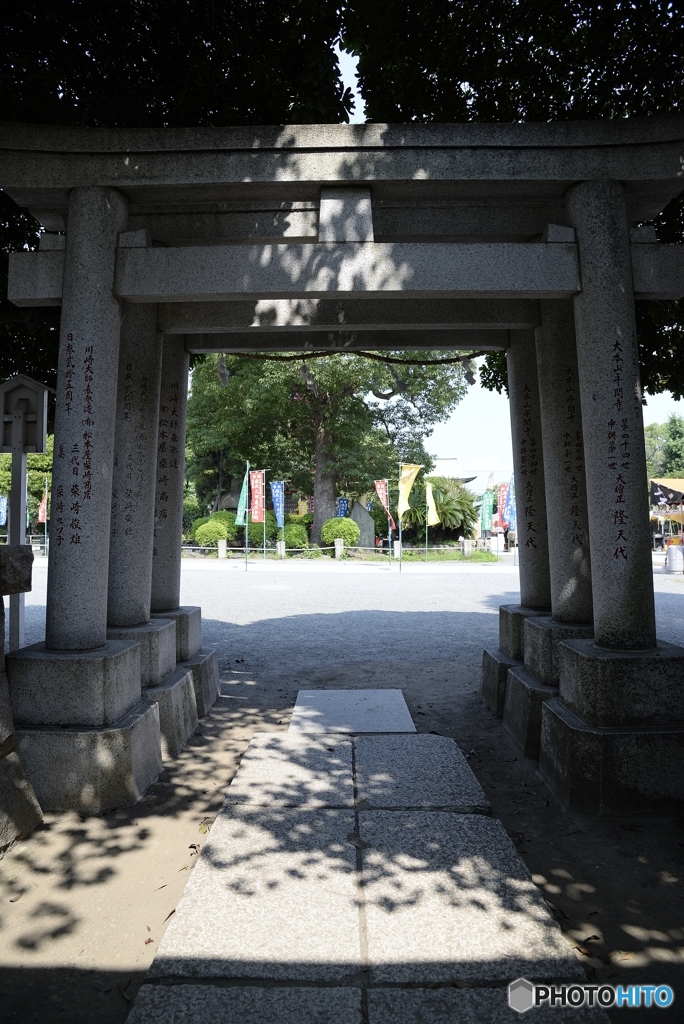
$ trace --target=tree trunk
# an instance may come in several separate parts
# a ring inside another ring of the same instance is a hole
[[[216,512],[220,510],[221,506],[221,502],[223,485],[223,449],[220,453],[219,466],[219,474],[217,491],[212,512]]]
[[[335,499],[336,479],[334,463],[329,454],[329,449],[332,439],[330,433],[326,431],[323,425],[319,424],[316,430],[314,492],[314,518],[311,536],[312,543],[321,544],[321,529],[324,522],[336,515],[336,503]]]

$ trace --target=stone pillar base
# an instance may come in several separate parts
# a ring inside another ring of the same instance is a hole
[[[541,682],[549,686],[558,687],[559,681],[558,644],[570,639],[593,639],[593,625],[585,623],[572,624],[556,622],[550,617],[527,617],[523,623],[524,664],[527,670]]]
[[[201,650],[195,655],[186,661],[183,666],[191,671],[193,680],[198,717],[202,718],[207,714],[220,694],[220,684],[218,666],[218,656],[215,650],[209,651]]]
[[[144,695],[146,701],[157,705],[160,727],[162,761],[177,756],[197,727],[198,721],[193,674],[189,667],[179,666],[163,680],[160,685],[147,688]]]
[[[16,751],[11,751],[0,759],[0,855],[16,841],[30,834],[43,820],[42,812],[32,788],[26,777],[24,768]]]
[[[558,647],[560,697],[564,706],[586,724],[601,727],[649,728],[662,726],[684,728],[684,647],[660,641],[654,651],[617,651],[598,647],[590,640],[567,640]]]
[[[509,669],[506,687],[503,720],[504,726],[525,756],[537,758],[540,753],[541,713],[544,703],[558,694],[558,689],[544,685],[521,666]]]
[[[194,656],[201,649],[201,608],[196,606],[182,606],[175,609],[151,612],[151,620],[159,619],[174,620],[176,624],[176,662],[183,662]]]
[[[489,650],[484,648],[483,654],[481,694],[489,710],[499,719],[503,716],[508,670],[521,664],[506,654],[500,649]]]
[[[525,619],[532,616],[537,617],[551,614],[551,609],[534,609],[520,605],[502,605],[499,609],[499,647],[507,655],[517,661],[522,662],[524,655],[524,647],[523,628]]]
[[[46,650],[43,642],[7,654],[6,662],[10,699],[15,725],[19,727],[99,727],[115,724],[140,702],[140,649],[139,644],[121,640],[111,640],[100,649],[83,652],[74,651],[64,652]]]
[[[108,640],[121,640],[140,643],[141,683],[142,688],[159,685],[167,674],[176,667],[176,625],[174,620],[155,618],[154,621],[136,626],[120,627],[108,627],[107,634]]]
[[[684,728],[626,728],[589,726],[561,704],[560,699],[552,699],[543,705],[539,772],[564,809],[599,816],[611,817],[681,813],[684,803]]]
[[[135,803],[161,770],[159,727],[159,713],[156,705],[142,701],[115,724],[96,728],[26,728],[16,730],[17,751],[42,808],[53,813],[74,810],[83,813],[99,813]]]

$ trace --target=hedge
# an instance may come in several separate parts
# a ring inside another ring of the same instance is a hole
[[[193,520],[190,530],[190,537],[192,540],[196,540],[196,534],[198,529],[205,524],[209,522],[209,517],[201,517]]]
[[[230,512],[226,510],[221,510],[211,514],[209,521],[221,523],[226,528],[226,539],[229,541],[234,541],[237,535],[236,517],[235,513]]]
[[[346,546],[354,546],[358,544],[360,533],[359,527],[352,519],[340,517],[338,518],[332,518],[323,523],[321,533],[321,537],[323,542],[326,546],[330,546],[334,544],[335,539],[342,538]]]
[[[219,539],[227,539],[227,530],[223,523],[219,521],[210,521],[200,525],[196,532],[196,540],[200,547],[216,547]]]
[[[305,527],[299,524],[289,523],[284,526],[284,536],[286,548],[308,548],[308,535]]]

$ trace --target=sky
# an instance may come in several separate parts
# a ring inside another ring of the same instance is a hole
[[[504,395],[488,391],[476,383],[469,390],[448,421],[437,426],[425,444],[426,450],[438,459],[435,472],[445,475],[463,477],[478,477],[468,486],[477,493],[488,485],[489,474],[493,473],[495,483],[508,481],[512,472],[512,453],[508,398]],[[684,401],[675,401],[670,392],[648,397],[644,412],[644,424],[664,423],[672,412],[684,417]]]
[[[426,449],[436,460],[436,472],[444,475],[476,478],[469,486],[476,492],[485,488],[491,474],[495,483],[508,481],[512,473],[512,452],[508,401],[507,396],[485,390],[476,382],[448,420],[438,425],[426,442]],[[665,422],[672,411],[684,417],[684,402],[675,400],[669,392],[648,398],[644,411],[645,424]],[[355,95],[356,107],[351,123],[365,123],[365,108],[357,89],[356,71],[358,59],[340,50],[338,45],[336,52],[344,85],[351,88]]]

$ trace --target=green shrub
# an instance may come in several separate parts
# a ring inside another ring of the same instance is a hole
[[[340,518],[328,519],[322,526],[321,535],[322,541],[326,546],[330,546],[334,544],[335,539],[340,538],[344,540],[345,545],[350,546],[354,546],[358,544],[360,533],[359,527],[351,518]]]
[[[250,517],[248,524],[249,540],[251,546],[259,547],[263,545],[264,527],[264,523],[252,522]],[[276,517],[274,512],[270,510],[266,512],[266,536],[267,540],[273,540],[278,538],[278,529]]]
[[[305,527],[299,524],[291,523],[287,523],[284,529],[284,536],[286,548],[308,548],[308,535]]]
[[[226,537],[228,541],[234,541],[237,535],[236,517],[235,513],[229,512],[225,510],[221,510],[211,514],[209,521],[222,523],[226,530]]]
[[[195,520],[201,516],[201,509],[199,504],[195,498],[185,498],[183,502],[183,529],[184,533],[189,533]]]
[[[323,557],[323,553],[317,544],[315,544],[310,547],[306,549],[301,552],[301,557],[306,558],[318,558]]]
[[[194,520],[191,525],[190,532],[190,536],[192,540],[196,540],[196,534],[198,529],[205,524],[209,522],[209,517],[201,517]]]
[[[196,540],[200,547],[216,547],[219,539],[227,539],[227,533],[225,525],[218,521],[209,521],[198,527],[196,531]]]

